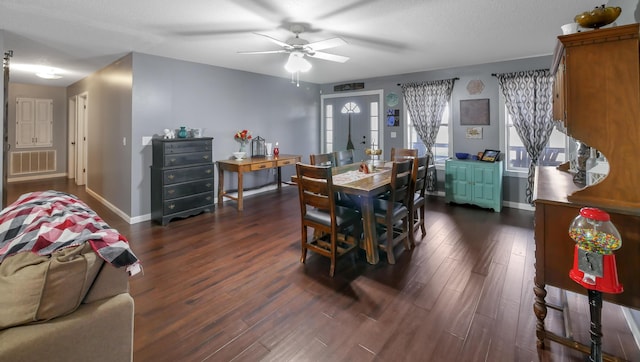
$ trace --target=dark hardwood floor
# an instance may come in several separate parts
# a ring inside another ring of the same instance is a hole
[[[378,265],[368,265],[361,254],[339,260],[334,279],[328,277],[329,259],[310,253],[306,265],[300,264],[298,191],[291,187],[246,198],[244,211],[238,213],[233,202],[210,213],[171,222],[164,227],[148,222],[129,225],[67,179],[9,184],[9,203],[26,191],[53,189],[74,193],[90,205],[105,221],[125,235],[144,266],[144,275],[131,278],[131,292],[136,302],[134,361],[565,361],[584,361],[585,355],[554,343],[541,352],[536,349],[533,303],[534,249],[532,212],[508,208],[499,213],[463,206],[446,205],[440,197],[430,198],[427,219],[427,234],[412,251],[404,251],[402,244],[396,248],[397,265],[389,265],[383,255]],[[603,303],[603,350],[631,361],[640,361],[640,355],[618,306]],[[586,296],[568,293],[574,338],[589,344],[589,314]],[[550,309],[546,323],[548,328],[561,333],[563,316]],[[559,303],[560,291],[549,287],[549,300]]]

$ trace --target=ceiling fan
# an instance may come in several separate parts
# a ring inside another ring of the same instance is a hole
[[[347,44],[347,42],[341,38],[336,37],[311,43],[308,41],[299,37],[300,33],[304,32],[304,26],[299,24],[294,24],[289,28],[296,36],[290,39],[285,42],[264,34],[256,33],[255,34],[266,38],[276,44],[282,47],[283,49],[266,51],[241,51],[240,54],[264,54],[289,53],[288,61],[285,65],[285,69],[292,74],[292,82],[294,75],[298,78],[299,72],[306,72],[311,68],[311,64],[305,58],[305,56],[341,63],[348,61],[349,57],[323,52],[321,50],[327,49]]]

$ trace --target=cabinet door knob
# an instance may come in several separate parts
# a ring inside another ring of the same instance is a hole
[[[174,174],[170,174],[166,177],[170,180],[172,180],[176,177],[175,176]]]

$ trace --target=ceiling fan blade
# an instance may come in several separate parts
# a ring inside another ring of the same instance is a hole
[[[313,53],[308,53],[307,55],[311,57],[335,62],[343,63],[349,60],[351,58],[344,56],[338,55],[322,52],[317,52]]]
[[[347,43],[347,42],[341,38],[336,37],[334,38],[328,39],[310,43],[305,46],[310,48],[314,50],[314,51],[326,49],[335,47],[348,44]]]
[[[276,44],[283,47],[287,48],[291,48],[291,45],[290,45],[285,42],[279,40],[270,36],[263,34],[257,33],[253,33],[255,34],[266,38]]]
[[[239,54],[268,54],[283,53],[287,53],[288,51],[283,49],[281,50],[263,51],[242,51],[236,52]]]

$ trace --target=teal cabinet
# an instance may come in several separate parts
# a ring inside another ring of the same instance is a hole
[[[501,212],[502,200],[503,162],[499,161],[492,163],[480,161],[468,160],[458,160],[448,159],[445,164],[445,199],[447,203],[463,203],[472,204],[486,208],[491,208],[496,212]]]

